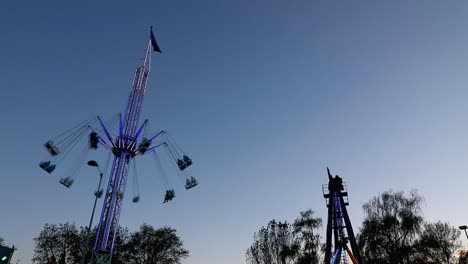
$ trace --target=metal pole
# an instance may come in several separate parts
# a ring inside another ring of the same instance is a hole
[[[466,229],[464,229],[467,239],[468,239],[468,234]]]
[[[97,192],[95,195],[95,199],[93,208],[89,225],[87,230],[86,241],[83,251],[84,251],[81,258],[80,263],[80,264],[84,264],[84,260],[86,255],[89,244],[90,236],[90,228],[91,230],[94,215],[99,193],[102,180],[103,173],[101,172],[100,174],[100,178],[98,186]]]

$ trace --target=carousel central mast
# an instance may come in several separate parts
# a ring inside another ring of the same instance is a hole
[[[113,139],[101,121],[99,120],[105,132],[113,154],[114,158],[103,205],[94,246],[95,256],[96,254],[95,263],[110,263],[110,261],[118,228],[119,218],[121,212],[130,163],[137,153],[137,142],[140,130],[137,130],[143,100],[150,71],[152,49],[157,52],[161,52],[158,46],[151,29],[150,41],[149,39],[145,54],[145,58],[142,65],[137,68],[135,72],[126,110],[123,122],[120,118],[119,132],[119,136]]]

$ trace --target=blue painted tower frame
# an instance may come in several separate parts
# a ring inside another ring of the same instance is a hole
[[[345,191],[343,180],[337,174],[334,178],[331,174],[329,169],[327,168],[329,181],[328,185],[324,185],[324,198],[327,199],[328,214],[326,238],[325,258],[324,263],[327,264],[333,263],[334,264],[340,263],[342,255],[348,254],[354,264],[363,264],[362,258],[356,240],[346,207],[349,203],[343,198],[348,196],[346,189]],[[334,246],[333,261],[332,258],[332,243]],[[348,241],[351,245],[351,251],[347,245]],[[343,262],[347,263],[343,258]]]

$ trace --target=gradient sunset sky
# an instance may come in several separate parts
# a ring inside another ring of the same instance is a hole
[[[188,192],[172,173],[169,177],[178,197],[165,205],[158,173],[151,162],[138,163],[141,202],[134,205],[127,194],[119,224],[135,231],[143,222],[158,227],[169,225],[177,230],[190,254],[183,264],[245,264],[245,254],[255,232],[272,219],[293,221],[300,211],[310,208],[325,220],[327,213],[321,187],[327,181],[326,166],[347,181],[350,203],[348,210],[357,231],[363,218],[361,205],[380,192],[417,189],[425,199],[423,214],[429,221],[444,220],[455,226],[468,224],[466,209],[468,178],[468,1],[399,0],[385,1],[268,0],[130,1],[18,1],[0,2],[0,108],[2,152],[0,237],[17,248],[13,263],[29,263],[33,255],[33,239],[46,223],[74,222],[84,226],[88,223],[98,178],[94,168],[83,166],[73,188],[65,189],[57,180],[65,175],[44,173],[37,164],[48,156],[41,144],[94,114],[107,119],[124,110],[134,71],[141,61],[152,24],[163,54],[153,54],[152,70],[143,106],[142,119],[149,118],[152,130],[167,130],[194,160],[191,171],[201,184]],[[88,156],[104,164],[103,151]],[[100,199],[95,224],[103,206]],[[133,189],[129,181],[128,194]]]

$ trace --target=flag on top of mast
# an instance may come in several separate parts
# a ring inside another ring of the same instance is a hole
[[[150,31],[150,36],[151,42],[153,49],[153,51],[157,52],[162,53],[162,52],[159,47],[156,41],[152,28],[152,25]]]

